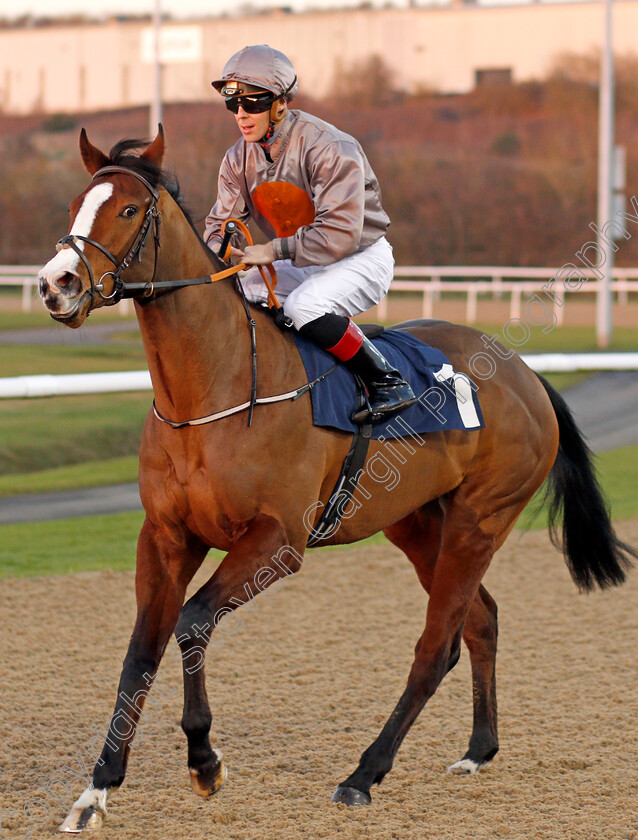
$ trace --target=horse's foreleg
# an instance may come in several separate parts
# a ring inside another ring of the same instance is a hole
[[[497,706],[495,668],[498,628],[497,621],[497,605],[485,588],[481,585],[470,610],[463,632],[463,638],[469,650],[472,670],[473,696],[473,728],[468,750],[462,759],[451,766],[449,772],[459,775],[476,773],[498,753]]]
[[[370,789],[373,784],[379,784],[392,767],[394,758],[404,738],[429,698],[433,695],[443,678],[458,660],[463,626],[483,576],[493,554],[493,540],[476,527],[469,526],[474,512],[458,505],[450,507],[446,513],[442,544],[432,577],[425,629],[416,647],[415,657],[405,691],[377,739],[363,754],[356,771],[338,787],[332,801],[353,805],[370,804]]]
[[[176,624],[188,581],[201,561],[204,551],[191,550],[179,540],[173,541],[160,536],[147,519],[139,536],[136,581],[137,617],[121,673],[116,703],[101,755],[94,768],[92,782],[72,807],[71,811],[60,827],[60,831],[74,833],[101,825],[106,815],[106,802],[109,791],[120,786],[124,779],[130,748],[135,737],[144,702],[150,690],[164,650]]]
[[[207,797],[217,792],[227,778],[227,769],[222,759],[221,750],[212,748],[209,735],[212,719],[205,686],[204,660],[206,647],[210,640],[212,649],[224,645],[226,635],[234,633],[238,625],[233,619],[230,625],[217,627],[220,620],[270,585],[299,569],[303,561],[301,554],[287,543],[286,533],[280,524],[271,517],[260,515],[255,518],[246,532],[235,543],[211,578],[183,607],[176,630],[176,634],[182,655],[184,675],[184,707],[182,726],[188,740],[188,765],[193,789],[196,794]],[[217,632],[211,642],[211,633],[217,628]]]

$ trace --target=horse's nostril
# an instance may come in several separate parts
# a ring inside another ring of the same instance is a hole
[[[81,290],[80,280],[76,275],[70,272],[65,272],[53,281],[50,285],[54,291],[56,291],[66,296],[73,296],[78,294]]]
[[[61,275],[50,280],[44,275],[39,277],[39,293],[43,298],[50,295],[56,296],[60,294],[64,295],[65,297],[74,296],[81,292],[81,286],[79,278],[74,274],[70,272],[66,272]]]

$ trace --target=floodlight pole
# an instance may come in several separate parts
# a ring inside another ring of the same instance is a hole
[[[599,291],[597,296],[596,321],[597,345],[602,348],[609,347],[613,330],[612,317],[613,306],[611,282],[615,248],[610,233],[606,237],[602,232],[606,223],[612,219],[612,178],[614,151],[614,67],[613,52],[612,7],[613,0],[604,0],[605,12],[604,39],[601,57],[599,99],[598,202],[597,224],[598,230],[597,240],[601,278]]]
[[[162,73],[160,44],[161,22],[161,0],[154,0],[153,19],[153,39],[154,61],[154,77],[153,94],[151,99],[149,131],[149,137],[154,138],[158,130],[158,124],[162,122]]]

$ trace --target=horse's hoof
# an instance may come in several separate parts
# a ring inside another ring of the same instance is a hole
[[[189,769],[192,788],[195,794],[207,798],[218,792],[225,782],[228,776],[228,769],[224,762],[220,760],[214,767],[212,771]]]
[[[102,826],[106,818],[106,790],[88,788],[73,805],[69,814],[60,826],[59,831],[65,833],[79,833],[85,830],[95,830]]]
[[[372,800],[370,795],[354,788],[340,785],[335,791],[332,797],[332,802],[344,804],[349,806],[370,805]]]
[[[484,764],[465,758],[450,766],[447,772],[454,775],[472,775],[478,773],[483,765]]]

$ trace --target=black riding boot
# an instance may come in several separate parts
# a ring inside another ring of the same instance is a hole
[[[373,422],[379,422],[403,410],[416,402],[412,389],[399,372],[393,367],[353,321],[345,317],[329,313],[301,327],[299,333],[315,342],[318,346],[336,356],[352,372],[360,377],[368,389],[370,406],[356,411],[352,416],[353,423],[362,423],[369,419]]]
[[[345,362],[346,367],[362,379],[368,390],[372,422],[380,422],[416,403],[416,398],[410,385],[390,363],[369,339],[364,336],[361,347],[352,358]],[[368,408],[366,407],[353,413],[352,420],[356,423],[366,422],[369,415]]]

